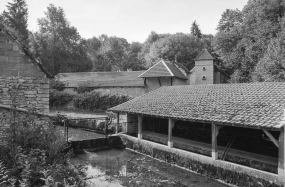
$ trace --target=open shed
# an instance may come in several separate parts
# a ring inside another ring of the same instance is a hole
[[[109,110],[118,114],[123,113],[127,113],[127,125],[123,128],[126,133],[130,134],[134,134],[140,139],[145,139],[164,144],[171,148],[176,148],[183,149],[203,155],[209,156],[212,161],[221,163],[232,162],[251,167],[268,172],[274,173],[279,179],[284,180],[284,162],[285,156],[284,151],[284,123],[285,83],[251,83],[249,84],[226,84],[175,86],[163,87],[122,104],[109,109]]]

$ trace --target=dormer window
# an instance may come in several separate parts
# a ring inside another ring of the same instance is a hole
[[[207,70],[205,69],[207,68],[203,67],[203,71]]]
[[[203,75],[202,80],[206,80],[206,76],[204,76]]]

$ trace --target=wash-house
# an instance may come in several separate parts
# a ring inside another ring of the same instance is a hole
[[[127,123],[123,126],[123,130],[127,135],[137,137],[137,140],[156,142],[159,146],[163,145],[171,149],[188,151],[191,156],[195,159],[221,167],[242,172],[268,180],[275,181],[279,181],[284,180],[284,162],[285,156],[284,151],[284,123],[285,83],[250,83],[246,84],[215,84],[172,86],[163,87],[110,109],[108,110],[118,114],[127,114]]]

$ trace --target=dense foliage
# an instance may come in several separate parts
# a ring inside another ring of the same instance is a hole
[[[43,65],[54,75],[60,72],[89,71],[91,70],[92,66],[91,60],[88,58],[86,49],[85,42],[81,37],[78,32],[76,28],[70,25],[65,16],[64,10],[51,4],[47,9],[45,13],[45,17],[38,19],[39,32],[33,33],[30,37],[31,45],[34,55],[39,58]]]
[[[85,183],[83,179],[85,176],[83,168],[79,166],[74,166],[68,161],[71,154],[68,150],[68,145],[65,143],[63,135],[55,126],[50,123],[46,123],[43,121],[40,123],[36,122],[35,118],[29,115],[23,119],[14,114],[11,119],[16,118],[16,124],[11,122],[15,120],[11,120],[10,127],[7,132],[7,138],[6,136],[7,146],[0,146],[0,186],[5,186],[9,187],[16,186],[48,186],[52,187],[75,186],[85,186]]]
[[[26,44],[28,44],[29,32],[27,28],[28,16],[28,8],[26,3],[25,0],[13,0],[12,4],[8,2],[7,9],[7,11],[4,10],[2,14],[2,17],[7,23],[10,27],[17,31],[20,37],[20,40]]]
[[[74,97],[75,96],[68,93],[56,90],[50,90],[49,97],[49,104],[50,108],[59,108],[64,106],[73,100]]]
[[[73,99],[75,107],[82,110],[86,110],[99,112],[106,111],[107,109],[125,102],[133,98],[130,97],[130,96],[118,94],[104,93],[102,93],[97,91],[93,91],[91,92],[84,92],[86,93],[76,95]]]
[[[39,31],[35,32],[30,35],[30,45],[35,56],[40,59],[43,64],[48,70],[54,74],[62,72],[95,71],[113,71],[142,70],[148,68],[162,58],[167,60],[180,62],[190,69],[194,66],[194,58],[203,48],[207,48],[215,59],[215,64],[231,76],[231,82],[274,81],[284,81],[284,70],[285,65],[282,59],[284,55],[285,19],[284,17],[285,5],[283,0],[249,0],[242,10],[234,9],[235,10],[228,9],[223,12],[220,20],[217,26],[217,32],[215,36],[204,34],[196,21],[189,25],[190,33],[163,34],[159,34],[153,31],[149,35],[145,42],[141,43],[137,42],[129,43],[126,39],[114,36],[111,37],[103,34],[100,36],[87,39],[82,39],[76,28],[71,26],[67,20],[64,12],[62,8],[50,4],[45,13],[45,17],[38,20]],[[2,15],[8,22],[10,26],[27,38],[27,6],[24,0],[13,0],[13,3],[8,3],[7,10]]]
[[[284,32],[284,12],[285,8],[284,1],[280,0],[274,0],[270,1],[266,0],[249,0],[242,11],[236,10],[227,10],[224,12],[217,28],[218,32],[214,39],[214,48],[216,52],[220,57],[226,70],[231,75],[231,82],[270,81],[284,81],[283,75],[285,66],[284,61],[280,60],[284,54],[283,48]],[[264,68],[268,68],[268,70],[264,70]]]

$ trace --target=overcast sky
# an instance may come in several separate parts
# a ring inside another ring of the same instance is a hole
[[[158,33],[176,33],[178,32],[189,33],[192,22],[196,20],[203,34],[215,34],[217,25],[222,13],[227,9],[242,9],[248,0],[26,0],[29,12],[28,29],[34,31],[38,31],[37,19],[43,17],[48,5],[53,4],[64,9],[67,18],[71,25],[77,28],[81,36],[85,38],[89,38],[103,34],[110,36],[116,36],[126,38],[129,42],[138,41],[143,43],[152,30]],[[0,12],[6,9],[7,2],[12,2],[12,0],[0,0]]]

